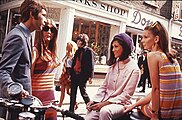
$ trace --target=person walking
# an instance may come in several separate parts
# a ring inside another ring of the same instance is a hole
[[[131,111],[132,109],[136,107],[141,106],[141,112],[152,120],[164,119],[167,120],[177,120],[181,118],[182,116],[182,93],[182,76],[180,66],[176,59],[174,55],[170,53],[169,44],[168,45],[169,41],[168,33],[165,27],[158,21],[157,21],[152,24],[151,25],[144,28],[143,37],[141,41],[144,47],[144,49],[148,49],[152,52],[149,52],[147,57],[148,59],[148,63],[150,74],[151,81],[152,85],[152,91],[146,96],[135,103],[131,105],[126,105],[125,108],[125,112]]]
[[[132,58],[130,56],[134,48],[133,42],[132,38],[125,33],[122,33],[115,35],[110,45],[110,55],[109,59],[107,63],[110,66],[104,81],[102,85],[101,85],[93,99],[93,101],[90,101],[87,105],[87,109],[88,111],[85,117],[85,120],[108,120],[115,119],[123,115],[124,115],[124,105],[131,103],[131,100],[130,100],[133,95],[138,83],[140,79],[140,70],[138,66],[136,61]]]
[[[147,55],[148,51],[146,50],[144,50],[143,53],[143,55],[139,57],[138,64],[138,65],[141,70],[141,76],[140,81],[138,85],[139,87],[142,86],[142,90],[139,91],[141,92],[145,92],[146,80],[148,80],[148,87],[150,83],[150,78],[148,66],[147,61]]]
[[[77,44],[78,48],[74,56],[72,65],[70,73],[71,75],[71,89],[70,100],[70,104],[69,111],[74,112],[75,109],[74,109],[76,102],[77,89],[79,86],[80,91],[86,105],[90,100],[90,99],[86,91],[86,84],[88,80],[90,84],[92,83],[92,79],[94,75],[94,53],[92,49],[88,47],[88,41],[89,39],[87,35],[85,34],[79,34],[77,38]]]
[[[35,36],[35,46],[33,47],[32,64],[32,95],[40,99],[43,105],[47,105],[54,101],[55,100],[54,89],[54,81],[56,70],[56,69],[60,64],[56,54],[57,44],[57,39],[58,31],[55,22],[51,19],[47,19],[47,21],[45,25],[41,31],[36,31]],[[46,109],[45,118],[47,120],[56,120],[57,118],[57,113],[56,111],[52,109],[48,109],[47,111]]]
[[[42,4],[35,0],[24,0],[21,5],[20,8],[21,19],[21,23],[15,26],[8,34],[5,38],[3,42],[2,49],[2,57],[0,63],[0,97],[3,98],[11,98],[9,97],[7,89],[9,85],[14,83],[16,82],[20,83],[23,87],[22,97],[25,97],[32,94],[31,81],[31,66],[32,58],[31,53],[32,48],[31,33],[35,30],[41,30],[45,24],[47,11],[46,7]],[[3,118],[5,117],[5,110],[1,107],[0,113],[0,117]]]

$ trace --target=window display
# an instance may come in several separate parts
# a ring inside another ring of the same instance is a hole
[[[95,64],[106,64],[106,62],[108,51],[109,42],[110,32],[110,27],[112,27],[108,24],[99,22],[100,21],[95,21],[87,20],[79,18],[75,18],[74,23],[72,38],[72,40],[76,42],[76,38],[78,34],[84,33],[88,35],[90,40],[89,41],[89,47],[90,47],[94,50],[95,56]]]

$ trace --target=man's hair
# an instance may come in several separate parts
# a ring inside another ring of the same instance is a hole
[[[88,45],[89,37],[88,38],[87,34],[79,34],[76,39],[81,41],[82,43],[82,45],[87,46]]]
[[[25,1],[21,4],[19,13],[21,14],[20,20],[22,21],[20,22],[26,22],[30,17],[30,11],[36,20],[37,18],[38,20],[38,14],[43,10],[41,9],[45,9],[47,12],[46,6],[41,3],[35,0],[23,0]]]

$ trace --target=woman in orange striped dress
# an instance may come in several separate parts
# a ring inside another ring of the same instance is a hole
[[[167,31],[161,23],[157,21],[158,22],[156,22],[149,26],[145,27],[143,34],[143,38],[141,42],[143,43],[144,49],[152,50],[151,51],[147,57],[150,75],[152,86],[152,91],[147,96],[133,104],[134,105],[125,106],[125,112],[127,112],[138,106],[142,106],[142,107],[141,111],[152,120],[156,120],[160,119],[169,120],[180,119],[182,116],[182,76],[179,64],[175,58],[176,55],[173,55],[169,48],[168,44],[169,40]]]
[[[32,95],[35,96],[40,99],[43,104],[44,105],[48,105],[51,101],[55,100],[54,91],[54,80],[56,69],[59,65],[60,64],[56,56],[56,47],[57,35],[58,31],[57,30],[56,25],[53,20],[49,19],[47,19],[47,22],[42,31],[36,31],[35,38],[35,46],[33,47],[32,70]],[[45,119],[48,120],[55,120],[57,119],[57,115],[56,111],[52,109],[48,109],[45,114]]]

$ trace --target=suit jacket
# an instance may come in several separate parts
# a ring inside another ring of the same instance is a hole
[[[93,78],[94,74],[94,53],[92,49],[88,47],[84,47],[83,49],[82,47],[82,53],[81,66],[81,70],[80,74],[82,77],[82,81],[83,79],[85,83],[87,81],[89,77]],[[74,69],[73,69],[76,63],[76,59],[80,54],[79,55],[80,49],[80,47],[76,52],[74,56],[71,70],[71,80],[75,78],[74,76],[76,75]]]
[[[123,64],[117,61],[116,64],[112,65],[109,69],[103,83],[98,90],[96,95],[94,96],[93,100],[97,102],[108,101],[112,103],[119,104],[126,104],[131,103],[130,99],[133,95],[138,83],[140,79],[140,70],[138,67],[136,62],[132,59],[128,62],[129,63]],[[119,63],[121,67],[122,65],[122,69],[119,69],[118,65]]]
[[[149,71],[148,66],[147,57],[145,57],[144,61],[143,58],[143,54],[140,58],[139,56],[138,65],[141,70],[141,66],[143,65],[143,70],[144,68],[143,72],[145,73],[142,73],[146,76],[149,76]]]
[[[30,39],[31,33],[28,28],[25,27],[24,24],[21,23],[21,25],[16,25],[15,28],[10,31],[7,36],[4,40],[2,48],[2,57],[0,63],[0,97],[4,97],[8,98],[7,87],[10,83],[17,82],[21,83],[22,84],[24,89],[27,90],[31,95],[32,90],[31,89],[31,75],[30,71],[31,65],[31,46]]]

